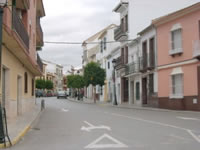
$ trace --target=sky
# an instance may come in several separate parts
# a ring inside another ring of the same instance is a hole
[[[120,0],[55,0],[43,0],[46,16],[41,19],[41,24],[43,29],[44,35],[44,41],[49,42],[82,42],[107,26],[113,23],[119,25],[120,16],[112,10],[119,4]],[[130,1],[134,1],[134,12],[135,12],[133,16],[135,21],[134,26],[134,30],[135,35],[150,24],[151,20],[191,5],[200,1],[200,0],[128,0]],[[70,66],[78,67],[82,65],[82,57],[83,51],[81,45],[67,45],[49,44],[45,43],[43,50],[39,53],[42,59],[50,61],[64,66],[64,73],[69,70]]]

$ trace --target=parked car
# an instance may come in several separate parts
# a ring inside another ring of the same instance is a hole
[[[65,91],[58,91],[57,94],[57,99],[61,98],[59,97],[67,98],[67,95]]]
[[[36,90],[35,93],[36,97],[43,97],[44,95],[43,96],[43,91],[41,90]]]
[[[53,96],[53,92],[51,91],[47,91],[46,96],[47,97],[52,97]]]

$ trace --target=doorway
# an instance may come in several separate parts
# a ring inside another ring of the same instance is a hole
[[[9,94],[8,91],[9,86],[8,88],[9,82],[9,75],[8,77],[9,73],[8,75],[9,70],[3,67],[2,72],[2,107],[5,108],[6,108],[7,104],[6,106],[8,97]]]
[[[142,96],[144,106],[146,103],[147,105],[147,78],[143,78],[142,81]]]
[[[134,81],[131,81],[131,94],[130,92],[131,96],[131,104],[134,104]]]

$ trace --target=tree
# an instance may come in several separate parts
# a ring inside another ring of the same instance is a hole
[[[36,82],[36,88],[39,89],[45,89],[46,88],[46,84],[45,80],[41,79],[37,79]]]
[[[106,75],[105,70],[101,68],[99,64],[94,62],[90,62],[92,63],[88,63],[84,69],[84,78],[86,86],[88,87],[90,84],[96,87],[96,85],[98,85],[103,86],[104,84],[105,79]],[[94,101],[96,104],[96,96],[94,96]],[[94,90],[94,95],[96,95],[96,90]]]
[[[78,89],[78,94],[79,92],[79,90],[85,86],[85,84],[83,76],[77,75],[71,75],[67,76],[67,85],[69,88]]]
[[[49,80],[46,80],[45,83],[45,88],[49,90],[53,89],[53,82]]]

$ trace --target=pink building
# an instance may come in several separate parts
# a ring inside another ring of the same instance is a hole
[[[200,3],[196,3],[196,4],[165,16],[161,17],[157,19],[153,20],[153,24],[157,29],[157,51],[158,61],[158,89],[159,107],[162,108],[172,109],[189,110],[196,110],[200,111],[200,48]]]

